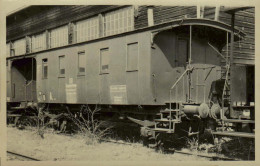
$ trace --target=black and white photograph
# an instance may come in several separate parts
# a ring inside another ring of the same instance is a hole
[[[154,161],[158,162],[169,161],[213,161],[256,161],[255,150],[255,86],[255,17],[256,7],[252,5],[245,6],[211,5],[202,4],[196,5],[154,5],[149,5],[112,5],[105,4],[75,5],[24,5],[13,8],[6,15],[6,49],[4,59],[6,63],[5,77],[0,79],[6,83],[6,96],[2,104],[6,104],[6,125],[6,162],[21,161],[123,161]]]

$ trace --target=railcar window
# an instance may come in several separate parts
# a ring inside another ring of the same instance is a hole
[[[26,42],[25,38],[21,38],[23,39],[16,40],[13,45],[14,50],[15,52],[15,56],[20,55],[22,55],[26,53]]]
[[[48,75],[48,59],[43,59],[42,62],[42,77],[43,79],[47,79]]]
[[[59,75],[60,77],[64,77],[65,75],[65,56],[59,56]]]
[[[100,52],[100,68],[101,74],[108,73],[109,73],[109,48],[103,48],[105,49],[101,49]]]
[[[104,35],[107,36],[125,32],[130,31],[134,29],[134,11],[133,7],[129,7],[125,8],[110,12],[105,14],[104,17]]]
[[[95,39],[99,37],[99,21],[98,17],[94,17],[92,18],[76,22],[76,28],[77,42],[81,42],[90,40]]]
[[[128,44],[127,47],[127,71],[131,71],[138,70],[138,43],[130,43],[132,44]]]
[[[38,51],[45,50],[46,48],[46,35],[44,31],[43,33],[35,35],[32,36],[31,39],[32,52],[36,52]]]
[[[10,57],[10,43],[7,43],[6,46],[6,57]]]
[[[55,29],[50,30],[49,35],[49,40],[51,48],[52,48],[68,45],[68,26],[66,25]]]
[[[84,75],[85,74],[85,70],[86,58],[85,52],[79,52],[78,55],[78,72],[80,75]]]

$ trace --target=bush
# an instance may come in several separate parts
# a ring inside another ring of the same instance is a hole
[[[107,122],[98,120],[99,119],[95,118],[96,114],[99,113],[100,109],[96,106],[93,110],[87,105],[82,105],[80,109],[79,115],[76,114],[74,115],[71,113],[68,107],[66,107],[68,112],[68,118],[78,127],[79,131],[84,137],[85,141],[86,139],[86,144],[92,144],[92,145],[100,142],[102,139],[110,134],[111,134],[111,129],[114,127],[110,125],[109,126]]]

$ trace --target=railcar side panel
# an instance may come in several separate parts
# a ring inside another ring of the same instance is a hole
[[[14,102],[18,102],[22,101],[26,98],[25,95],[25,89],[24,82],[25,84],[24,78],[22,74],[17,68],[13,67],[12,66],[11,78],[13,85],[12,83],[13,87],[13,100]]]
[[[85,102],[92,103],[100,103],[100,97],[99,93],[100,85],[100,80],[99,76],[100,72],[100,64],[99,66],[100,60],[100,50],[101,46],[97,43],[91,43],[89,44],[80,46],[80,50],[78,51],[82,51],[85,50],[86,56],[86,76],[85,74],[86,83],[85,87],[87,90]]]
[[[154,41],[153,47],[151,49],[151,57],[152,74],[154,75],[153,88],[154,86],[153,91],[155,98],[156,99],[158,103],[164,103],[164,102],[169,100],[169,91],[170,87],[174,82],[173,76],[179,76],[181,71],[177,72],[176,73],[177,69],[174,73],[173,69],[178,63],[175,46],[176,44],[176,34],[175,34],[170,31],[165,31],[155,36]]]
[[[37,93],[39,102],[62,103],[67,103],[74,104],[78,103],[101,104],[131,104],[135,105],[146,104],[154,104],[155,102],[150,91],[150,83],[151,79],[150,68],[150,31],[121,37],[108,40],[101,41],[64,48],[52,50],[37,55]],[[137,70],[128,70],[126,65],[127,63],[127,46],[134,43],[138,45],[138,58],[136,62],[138,67]],[[78,54],[84,52],[86,57],[86,71],[83,75],[78,73]],[[101,54],[104,49],[109,52],[106,53],[108,64],[108,70],[104,72],[102,68]],[[43,64],[47,58],[48,73],[46,79],[43,74],[45,71]],[[60,72],[64,69],[63,73]]]
[[[138,41],[139,39],[138,48],[138,53],[139,57],[138,62],[138,77],[139,83],[138,81],[139,87],[139,94],[140,96],[139,101],[140,99],[139,103],[145,105],[159,105],[153,100],[152,87],[152,82],[151,63],[151,58],[152,60],[151,53],[151,32],[149,31],[146,32],[138,34]]]
[[[139,42],[138,34],[133,34],[135,35],[130,35],[126,37],[126,45],[125,49],[126,55],[125,64],[127,64],[125,69],[126,73],[125,75],[127,91],[127,98],[128,104],[140,104],[140,86],[141,82],[139,82],[139,77],[141,71],[142,73],[142,70],[138,69],[142,66],[138,63],[140,59],[141,61],[143,57],[140,56],[139,52],[139,48],[142,44],[142,42]],[[130,60],[128,57],[129,56],[129,49],[131,46],[131,45],[136,47],[134,48],[138,50],[137,53],[138,53],[137,58],[136,64],[137,62],[137,67],[132,69],[128,69],[128,64]],[[142,62],[141,64],[143,64]]]

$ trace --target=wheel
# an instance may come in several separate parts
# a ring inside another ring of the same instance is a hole
[[[143,146],[148,147],[149,147],[149,138],[147,137],[142,136],[142,140]]]
[[[159,133],[157,133],[155,137],[156,149],[156,151],[160,153],[164,153],[165,152],[165,148],[164,143],[163,134]]]
[[[159,140],[157,143],[156,151],[160,153],[164,153],[165,151],[165,147],[163,142],[161,141],[163,140]]]

